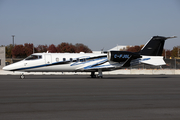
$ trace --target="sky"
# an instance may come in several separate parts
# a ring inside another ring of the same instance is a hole
[[[157,35],[166,37],[173,36],[177,36],[178,38],[167,40],[165,44],[165,49],[173,49],[174,46],[180,45],[180,0],[0,0],[0,45],[7,45],[12,44],[12,35],[15,35],[15,44],[33,43],[35,46],[48,44],[47,45],[53,44],[57,45],[63,42],[73,43],[71,44],[82,43],[88,46],[92,51],[100,50],[104,48],[104,50],[108,50],[118,45],[142,45],[146,43],[152,37]]]

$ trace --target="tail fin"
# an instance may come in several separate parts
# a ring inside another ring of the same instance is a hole
[[[176,36],[170,37],[157,36],[153,36],[155,37],[152,37],[152,39],[146,43],[139,53],[140,53],[140,55],[155,56],[161,56],[163,51],[165,40],[172,38],[176,38]]]

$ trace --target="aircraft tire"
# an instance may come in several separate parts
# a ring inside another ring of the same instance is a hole
[[[24,75],[20,75],[20,79],[24,79],[26,77]]]
[[[103,78],[103,76],[98,76],[97,74],[97,78]]]

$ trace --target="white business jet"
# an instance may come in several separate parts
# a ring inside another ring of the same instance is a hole
[[[110,51],[99,54],[91,53],[82,53],[84,52],[78,53],[35,53],[31,55],[23,60],[9,65],[4,67],[3,66],[3,70],[10,71],[34,72],[91,72],[91,76],[92,78],[99,77],[97,78],[102,78],[103,76],[102,72],[105,71],[109,71],[137,65],[142,63],[157,66],[165,65],[166,64],[163,59],[162,53],[165,41],[166,40],[170,38],[176,38],[176,36],[172,37],[171,37],[154,36],[153,38],[148,41],[140,51],[135,53],[126,51]],[[23,74],[19,77],[22,78],[26,78]],[[99,72],[96,76],[95,72]]]

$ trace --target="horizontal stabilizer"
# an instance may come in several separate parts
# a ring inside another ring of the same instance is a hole
[[[163,59],[163,56],[142,56],[142,59],[141,57],[140,63],[143,63],[152,65],[157,66],[166,65],[166,64]]]

